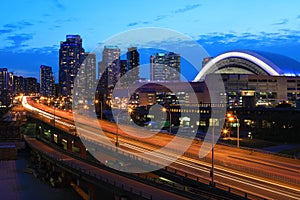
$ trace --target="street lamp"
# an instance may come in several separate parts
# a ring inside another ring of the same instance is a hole
[[[100,104],[100,111],[101,109],[100,114],[100,118],[102,121],[103,117],[103,112],[102,107],[103,109],[102,102],[103,101],[95,100],[95,104],[101,103]]]
[[[238,115],[233,115],[229,113],[227,114],[228,120],[228,121],[232,122],[236,120],[237,124],[237,148],[240,148],[240,141],[239,143],[240,138],[240,134],[239,131],[240,133],[239,126],[240,126],[238,117],[236,116]]]
[[[169,114],[169,122],[170,120],[169,125],[169,134],[172,134],[172,116],[170,110],[169,110],[165,108],[163,108],[162,111],[164,112],[168,112]]]
[[[210,118],[209,121],[209,126],[212,126],[212,144],[211,142],[212,146],[212,162],[210,174],[211,180],[211,185],[214,186],[215,186],[214,179],[214,148],[215,144],[214,144],[215,142],[214,141],[215,127],[218,126],[219,126],[219,120],[216,118]]]
[[[123,112],[127,110],[122,110],[120,111],[119,112],[116,117],[116,143],[115,141],[116,150],[118,153],[119,139],[118,140],[119,137],[118,128],[119,130],[118,126],[119,118],[119,115]],[[127,111],[128,113],[132,113],[133,111],[130,107]]]
[[[222,130],[223,134],[223,137],[227,137],[228,134],[230,138],[230,134],[229,130],[225,128],[225,129]]]

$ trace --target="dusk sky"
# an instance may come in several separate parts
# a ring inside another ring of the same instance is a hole
[[[300,0],[283,1],[255,0],[242,1],[238,0],[225,0],[179,1],[170,0],[160,1],[156,0],[148,1],[135,1],[131,0],[121,1],[109,1],[89,0],[85,1],[67,0],[59,0],[39,1],[27,0],[21,1],[11,0],[1,2],[0,23],[0,67],[6,67],[16,75],[31,76],[38,77],[40,64],[52,66],[54,72],[58,72],[58,51],[60,41],[64,41],[67,34],[79,34],[83,39],[83,46],[86,51],[92,51],[102,42],[113,36],[132,29],[148,27],[168,28],[186,35],[199,42],[211,57],[225,51],[235,49],[245,49],[267,51],[282,54],[300,61]],[[192,73],[191,79],[197,75]]]

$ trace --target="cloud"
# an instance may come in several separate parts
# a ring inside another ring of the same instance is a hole
[[[300,31],[296,30],[282,29],[277,32],[262,32],[255,34],[246,32],[242,33],[224,33],[216,32],[200,35],[199,34],[197,42],[205,48],[205,49],[210,55],[215,56],[226,51],[240,49],[244,49],[262,51],[277,53],[283,55],[293,58],[300,61],[300,56],[298,53],[300,50]]]
[[[11,33],[13,31],[10,29],[0,29],[0,36],[2,34]]]
[[[19,76],[30,77],[36,77],[39,81],[39,68],[42,64],[53,67],[53,71],[56,72],[58,71],[58,52],[59,46],[55,45],[51,46],[39,48],[29,48],[22,51],[14,51],[10,48],[0,49],[0,59],[3,66],[7,67],[9,71],[14,72],[15,75]]]
[[[9,33],[16,30],[20,30],[26,28],[24,27],[32,26],[33,24],[29,22],[25,21],[20,21],[16,23],[4,24],[3,27],[0,32],[3,33]]]
[[[137,22],[132,22],[128,24],[127,23],[127,27],[129,27],[136,26],[141,24],[146,25],[151,23],[148,21],[139,21]]]
[[[273,25],[283,25],[287,24],[289,20],[287,19],[280,19],[282,20],[276,23],[271,24]]]
[[[11,41],[12,45],[8,48],[17,49],[19,49],[23,47],[24,47],[28,46],[25,44],[23,44],[27,41],[31,40],[33,37],[33,35],[31,34],[16,34],[18,35],[9,36],[5,39]]]
[[[12,29],[16,29],[19,27],[15,24],[6,24],[2,26],[5,28]]]
[[[70,17],[72,18],[62,19],[55,20],[55,23],[58,24],[68,23],[77,21],[78,19],[74,17]]]
[[[201,4],[195,4],[193,5],[188,5],[183,8],[175,10],[175,13],[183,13],[191,10],[196,9],[196,8],[201,6]]]
[[[127,25],[128,27],[135,26],[139,24],[139,22],[133,22],[131,23],[130,23]]]
[[[144,25],[151,24],[151,21],[135,21],[137,22],[132,22],[128,24],[127,23],[127,27],[130,27],[139,25],[143,24]],[[154,22],[162,20],[168,17],[170,15],[158,15],[160,16],[156,16],[153,21]]]
[[[65,10],[65,6],[61,3],[60,2],[59,0],[53,0],[53,2],[56,8],[63,10]]]
[[[159,21],[168,17],[168,15],[161,15],[157,16],[154,20],[155,21]]]

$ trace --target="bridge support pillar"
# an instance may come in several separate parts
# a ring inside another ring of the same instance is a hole
[[[86,149],[84,145],[82,145],[84,144],[80,142],[75,140],[74,142],[74,146],[78,147],[80,150],[80,154],[82,158],[86,158]]]
[[[60,133],[58,133],[57,136],[57,145],[61,147],[63,146],[62,143],[62,138]]]
[[[71,139],[67,139],[67,151],[72,152],[73,142],[73,140]]]
[[[83,144],[80,148],[80,153],[82,158],[86,158],[86,149],[84,145]]]
[[[54,133],[51,132],[50,137],[50,141],[52,144],[55,140],[54,139]]]
[[[93,187],[90,187],[88,190],[88,199],[90,200],[94,200],[94,192],[95,192]]]

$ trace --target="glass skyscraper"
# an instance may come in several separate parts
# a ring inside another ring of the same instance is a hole
[[[180,55],[172,52],[168,53],[158,53],[150,57],[150,77],[151,81],[179,81],[180,79]]]
[[[46,97],[53,96],[54,94],[54,79],[52,69],[53,68],[48,66],[42,65],[40,67],[40,95],[43,96],[48,96]]]
[[[83,62],[84,56],[84,50],[82,46],[82,40],[80,36],[78,35],[67,35],[66,37],[66,41],[62,41],[60,44],[59,57],[59,84],[61,88],[61,95],[63,96],[67,96],[72,94],[74,86],[74,80],[76,76],[82,62]]]

